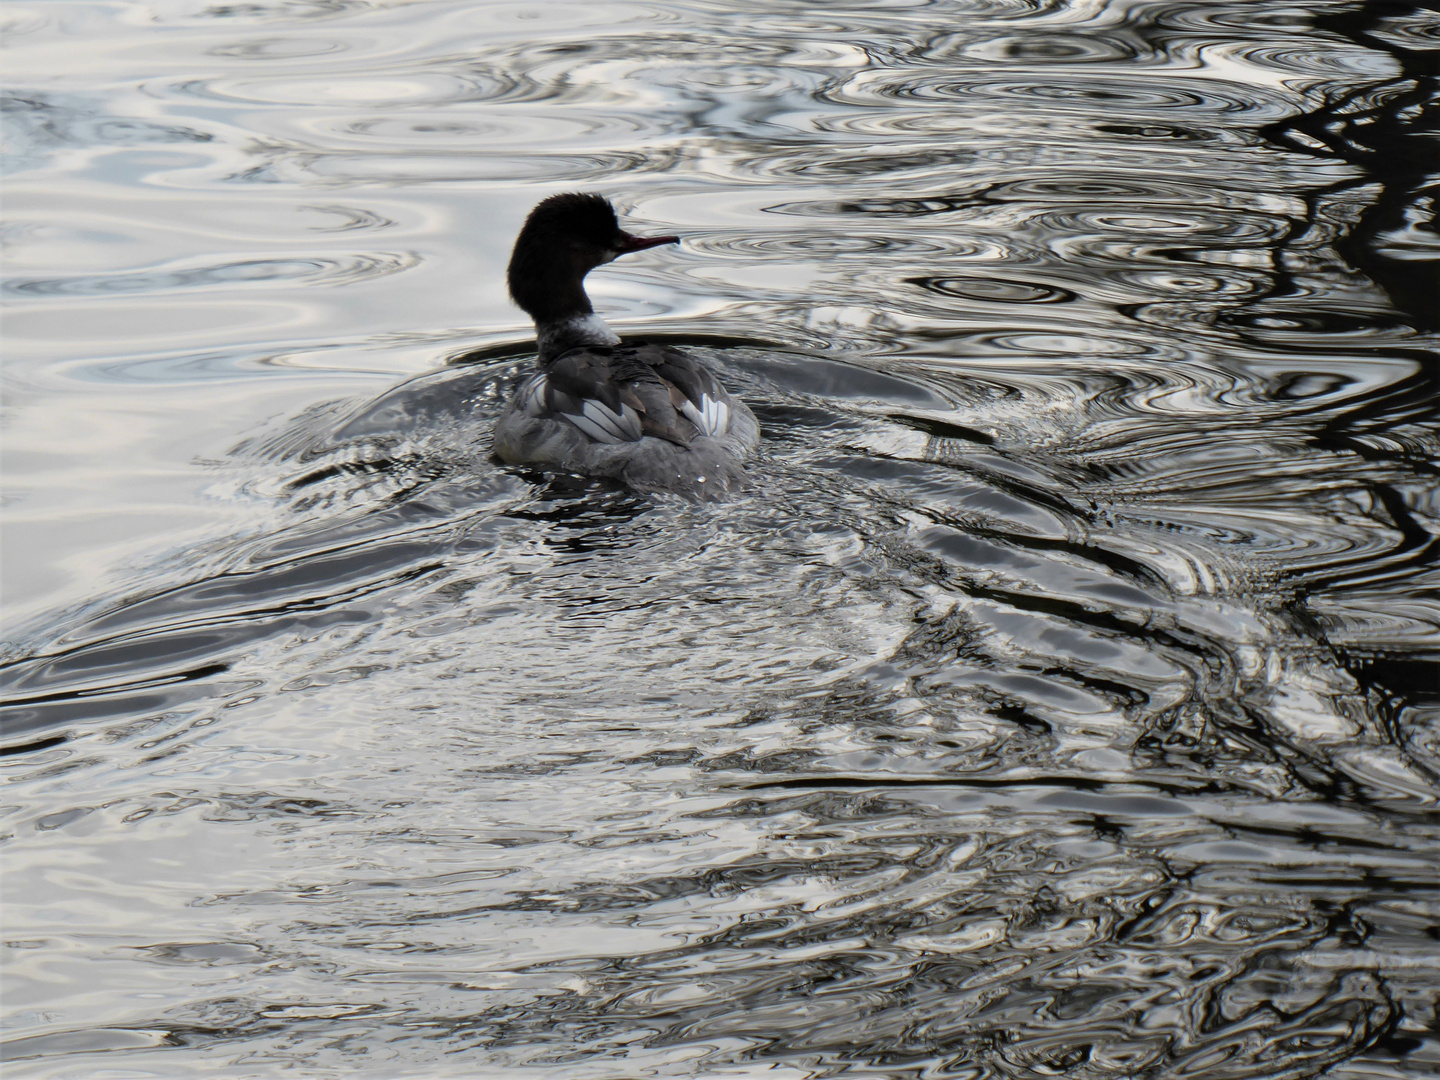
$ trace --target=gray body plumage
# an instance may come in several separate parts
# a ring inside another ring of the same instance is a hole
[[[577,398],[552,385],[546,369],[524,381],[502,413],[494,432],[494,452],[503,460],[616,479],[639,491],[675,493],[689,498],[714,499],[744,486],[747,480],[743,463],[759,442],[759,427],[752,412],[705,371],[708,384],[698,403],[685,399],[670,415],[668,436],[645,432],[658,426],[650,414],[665,411],[652,403],[644,418],[622,400],[614,410],[597,398]],[[643,355],[660,347],[640,346],[610,351]],[[570,359],[584,358],[584,349],[568,353]],[[668,396],[676,396],[668,383],[663,384]],[[678,350],[662,350],[673,358]]]

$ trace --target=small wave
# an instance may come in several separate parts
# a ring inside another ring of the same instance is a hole
[[[1076,298],[1076,294],[1067,289],[1035,283],[994,278],[965,277],[907,278],[907,283],[914,284],[929,292],[975,301],[1014,304],[1041,304],[1071,302]]]
[[[894,99],[993,106],[996,101],[1018,108],[1044,108],[1046,117],[1058,110],[1080,115],[1123,109],[1131,121],[1152,115],[1163,123],[1178,109],[1192,122],[1219,118],[1253,125],[1287,114],[1289,105],[1281,96],[1257,94],[1255,86],[1223,82],[1219,79],[1186,77],[1155,70],[1143,77],[1132,75],[1071,73],[1061,79],[1055,72],[1031,73],[1029,77],[977,75],[962,78],[950,73],[906,72],[869,73],[858,77],[827,96],[837,103],[871,104]]]
[[[254,38],[212,47],[206,51],[208,55],[232,59],[263,61],[288,60],[331,55],[348,51],[350,45],[344,40],[310,36],[298,37],[281,37]]]
[[[375,70],[353,77],[223,78],[190,79],[170,85],[152,84],[147,89],[156,96],[166,98],[178,95],[234,103],[298,106],[344,106],[354,108],[392,108],[406,106],[427,106],[465,101],[485,101],[503,97],[513,89],[513,83],[503,77],[487,71],[391,71]]]
[[[13,295],[33,297],[102,296],[165,292],[212,287],[265,286],[282,283],[334,287],[403,272],[420,264],[418,253],[366,253],[342,255],[237,258],[228,262],[187,265],[171,264],[154,268],[106,274],[7,280],[2,289]]]
[[[754,236],[742,233],[713,233],[699,237],[686,237],[687,247],[704,254],[718,256],[841,259],[853,256],[864,258],[927,255],[969,258],[982,257],[1000,258],[999,246],[953,235],[932,237],[877,235],[872,232]]]
[[[5,125],[4,165],[7,171],[16,172],[38,168],[57,152],[74,147],[144,146],[211,142],[214,137],[210,133],[182,123],[166,123],[109,113],[90,95],[34,91],[16,92],[0,95],[0,109]]]

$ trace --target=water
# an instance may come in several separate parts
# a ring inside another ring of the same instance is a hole
[[[1425,135],[1440,21],[1410,4],[975,2],[370,3],[346,0],[100,4],[17,0],[8,7],[8,534],[4,833],[7,1057],[16,1078],[741,1077],[1412,1078],[1440,1071],[1440,736],[1435,265]],[[529,363],[527,326],[502,295],[501,271],[519,219],[542,195],[572,188],[614,195],[631,225],[687,238],[596,272],[591,295],[621,332],[692,344],[751,402],[765,429],[756,491],[717,508],[496,466],[486,452],[496,408]]]

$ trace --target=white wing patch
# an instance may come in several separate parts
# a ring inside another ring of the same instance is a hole
[[[521,408],[526,414],[532,417],[539,417],[545,412],[545,396],[548,385],[547,377],[543,372],[530,377],[521,386],[518,393]]]
[[[729,422],[729,408],[725,402],[712,399],[708,394],[702,394],[700,406],[688,401],[681,408],[682,415],[691,421],[702,434],[711,437],[725,434],[728,430]]]
[[[641,437],[642,431],[639,415],[631,406],[623,404],[619,414],[596,399],[583,399],[581,414],[563,413],[559,414],[594,441],[609,444],[638,441]]]

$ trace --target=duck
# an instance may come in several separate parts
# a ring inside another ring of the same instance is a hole
[[[507,269],[509,297],[533,320],[536,331],[536,370],[523,379],[495,423],[493,451],[502,462],[614,479],[639,492],[675,494],[693,500],[712,501],[750,485],[744,462],[759,443],[759,426],[751,410],[694,355],[680,348],[639,340],[623,341],[596,313],[583,285],[587,273],[619,257],[680,241],[676,235],[638,236],[622,229],[611,201],[597,194],[565,193],[545,198],[530,211],[517,237]]]

